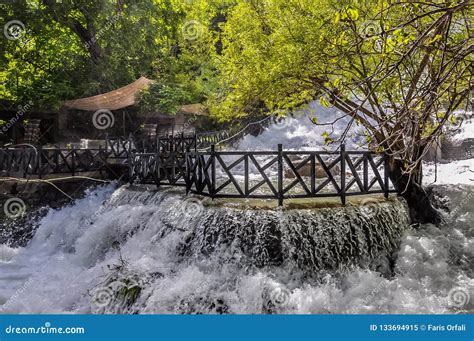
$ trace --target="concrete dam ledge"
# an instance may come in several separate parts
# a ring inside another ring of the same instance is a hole
[[[347,197],[346,206],[342,205],[339,197],[294,198],[289,199],[285,199],[283,207],[279,207],[278,202],[274,199],[270,199],[252,198],[248,199],[244,198],[215,198],[203,197],[199,195],[188,194],[188,197],[200,200],[203,206],[208,207],[219,207],[249,210],[300,210],[327,208],[356,207],[361,206],[381,204],[405,204],[405,200],[392,192],[387,199],[381,194],[351,195]],[[180,195],[184,194],[184,189],[180,188],[173,188],[165,186],[159,189],[152,185],[138,185],[135,184],[126,186],[129,190],[139,192],[147,191],[153,193],[163,191],[171,195]]]

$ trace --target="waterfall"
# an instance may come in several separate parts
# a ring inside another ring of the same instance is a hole
[[[399,301],[402,293],[414,300],[421,290],[430,290],[418,282],[423,253],[436,248],[421,232],[414,233],[409,226],[405,204],[399,201],[373,203],[365,208],[351,206],[304,210],[255,209],[207,202],[174,189],[151,191],[142,186],[127,186],[116,189],[110,186],[97,189],[71,206],[48,212],[27,247],[15,249],[4,246],[0,251],[0,308],[2,312],[45,313],[274,313],[340,312],[406,311],[413,302]],[[434,294],[423,309],[440,312],[447,311],[447,300]],[[390,264],[401,240],[401,247],[395,269]],[[425,275],[437,269],[424,268]],[[443,242],[440,236],[435,243]]]
[[[19,231],[6,235],[12,239],[0,245],[0,313],[256,313],[456,313],[473,312],[474,265],[474,219],[472,185],[445,186],[439,189],[450,201],[451,213],[447,214],[448,224],[438,227],[431,225],[409,226],[406,204],[396,199],[386,201],[371,197],[364,200],[365,206],[337,205],[315,208],[274,208],[270,205],[254,205],[253,201],[208,200],[185,194],[182,189],[170,188],[157,191],[156,187],[108,185],[91,190],[81,199],[59,209],[43,208],[41,214],[30,221],[36,227],[26,233],[14,222],[9,225]],[[309,117],[291,118],[282,137],[289,148],[317,148],[318,143],[305,136],[305,145],[300,145]],[[273,149],[277,141],[267,140],[265,133],[257,137],[246,137],[239,148]]]

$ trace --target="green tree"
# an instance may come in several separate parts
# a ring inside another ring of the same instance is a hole
[[[0,16],[3,24],[16,19],[25,25],[21,39],[0,39],[0,45],[2,49],[1,97],[18,102],[33,100],[37,107],[57,107],[62,100],[93,95],[109,91],[132,82],[142,75],[153,78],[157,75],[165,79],[164,74],[175,70],[171,65],[176,61],[175,49],[182,35],[181,28],[182,22],[186,17],[182,0],[147,0],[143,1],[125,0],[121,1],[109,0],[82,0],[78,1],[33,0],[0,4]]]
[[[246,114],[258,104],[267,110],[295,108],[317,98],[324,106],[334,106],[351,118],[349,125],[358,124],[365,127],[375,149],[385,151],[391,156],[390,175],[392,182],[403,194],[412,208],[414,221],[437,221],[439,217],[430,204],[426,194],[421,187],[421,160],[428,149],[443,132],[443,126],[454,120],[455,111],[467,104],[472,85],[473,64],[472,13],[474,4],[469,0],[424,2],[410,1],[390,2],[386,1],[288,0],[243,0],[230,12],[223,34],[223,55],[219,62],[221,92],[214,100],[214,109],[223,120]]]

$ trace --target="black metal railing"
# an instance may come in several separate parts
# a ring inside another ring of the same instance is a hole
[[[198,149],[203,149],[208,148],[212,145],[218,144],[219,143],[228,139],[232,136],[230,131],[226,130],[225,131],[205,132],[196,134],[197,146]]]
[[[33,175],[41,177],[48,174],[69,174],[74,175],[82,172],[99,171],[117,164],[115,159],[120,159],[120,164],[128,166],[129,180],[136,183],[161,185],[186,186],[186,191],[214,198],[251,198],[276,199],[281,206],[284,200],[293,198],[338,197],[344,205],[347,196],[382,193],[386,196],[395,191],[390,183],[387,170],[388,157],[384,154],[367,151],[346,151],[344,144],[339,151],[285,151],[281,144],[276,151],[216,151],[215,146],[211,144],[210,151],[197,151],[198,140],[196,136],[181,136],[160,137],[151,152],[137,152],[137,145],[133,137],[115,139],[107,137],[105,147],[96,149],[56,148],[0,148],[0,176],[27,177]],[[120,172],[112,171],[117,177],[121,176]]]
[[[182,133],[178,135],[173,135],[157,137],[157,147],[158,145],[157,151],[163,153],[185,153],[188,151],[197,150],[197,136],[195,135],[190,136],[186,136]]]
[[[185,180],[186,168],[186,153],[179,152],[163,153],[140,153],[132,154],[129,160],[129,181],[133,183],[162,185],[185,186],[186,184]]]
[[[97,149],[59,149],[57,148],[45,149],[38,147],[36,148],[4,148],[0,149],[0,172],[1,176],[27,177],[33,175],[41,177],[48,174],[69,174],[74,175],[81,172],[100,171],[105,167],[109,154],[106,150],[101,148]]]
[[[391,187],[386,169],[387,155],[366,151],[346,151],[343,144],[339,152],[307,151],[284,151],[282,145],[278,145],[278,151],[254,151],[250,152],[230,151],[216,151],[213,146],[210,152],[189,152],[186,156],[186,168],[185,179],[187,191],[212,198],[247,198],[276,199],[281,206],[284,200],[294,198],[340,197],[342,204],[346,204],[346,196],[383,193],[387,198],[390,192],[396,192]]]
[[[139,144],[133,136],[131,135],[127,138],[119,136],[120,137],[112,137],[106,134],[105,141],[105,149],[109,154],[108,158],[119,159],[128,159],[130,153],[135,152],[139,148]]]

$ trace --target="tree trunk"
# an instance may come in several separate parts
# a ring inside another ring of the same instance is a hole
[[[407,202],[409,209],[412,223],[427,223],[438,224],[443,221],[441,214],[432,204],[428,195],[421,185],[421,163],[418,171],[410,177],[410,174],[403,174],[403,164],[401,160],[391,159],[389,165],[388,174],[395,188]]]

